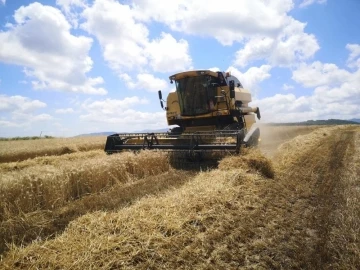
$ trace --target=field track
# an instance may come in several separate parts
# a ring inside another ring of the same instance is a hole
[[[313,149],[307,153],[293,166],[287,169],[291,171],[290,177],[302,176],[297,179],[303,181],[311,180],[315,181],[313,195],[309,199],[309,204],[314,210],[307,219],[310,221],[305,228],[316,233],[315,242],[310,248],[304,240],[304,246],[308,247],[305,251],[301,248],[298,252],[304,252],[304,258],[310,268],[319,269],[325,266],[330,267],[335,261],[333,251],[329,248],[331,230],[334,223],[332,214],[336,212],[338,203],[346,199],[341,197],[341,183],[346,167],[349,163],[354,152],[354,142],[355,130],[346,130],[342,132],[335,132],[329,136],[317,149]],[[308,174],[303,172],[308,170]]]
[[[338,265],[339,255],[346,253],[346,242],[334,246],[332,234],[340,224],[336,223],[336,215],[346,202],[348,198],[344,198],[344,188],[348,185],[346,175],[348,168],[353,166],[355,150],[355,135],[359,143],[359,129],[349,128],[341,131],[337,130],[330,133],[324,132],[323,137],[316,146],[299,153],[296,159],[292,160],[291,164],[281,165],[277,163],[278,179],[279,187],[265,191],[267,198],[274,207],[284,209],[279,218],[284,224],[280,225],[278,220],[274,220],[280,227],[288,229],[282,231],[269,243],[263,253],[264,257],[272,255],[275,268],[295,269],[341,269],[345,267]],[[357,269],[360,265],[360,258],[352,257],[356,260],[350,269]],[[357,240],[357,256],[359,253],[359,240]],[[355,155],[359,156],[359,146]],[[359,224],[355,228],[359,234]],[[344,237],[348,232],[342,232]],[[274,192],[271,196],[268,191]],[[358,170],[355,175],[360,175]],[[356,188],[359,188],[359,181]],[[271,237],[267,235],[265,239]],[[356,216],[359,217],[359,211]]]
[[[18,245],[21,238],[24,247],[11,247],[9,252],[4,242],[0,246],[4,256],[0,264],[0,269],[90,269],[284,269],[360,269],[360,128],[353,126],[335,126],[326,128],[312,127],[302,128],[282,127],[281,133],[275,128],[265,129],[260,151],[246,151],[243,156],[224,158],[216,170],[195,173],[175,170],[152,161],[151,170],[143,168],[144,174],[133,173],[137,168],[146,167],[147,155],[140,157],[143,162],[131,166],[124,161],[127,178],[102,192],[96,192],[65,202],[55,209],[40,209],[26,213],[4,213],[0,228],[0,237],[8,241],[12,239]],[[46,181],[50,172],[61,163],[50,157],[38,157],[36,162],[30,160],[17,163],[3,163],[0,167],[5,179],[15,179],[17,174],[36,169],[42,181]],[[121,157],[103,157],[97,152],[90,154],[73,153],[74,159],[65,156],[61,157],[70,171],[72,163],[87,165],[80,158],[87,156],[94,164],[106,159],[107,164],[116,164]],[[103,177],[112,166],[104,166],[104,173],[99,173],[97,177]],[[41,173],[45,165],[50,166],[47,173]],[[40,237],[37,242],[27,244],[36,237]],[[131,161],[136,159],[126,156]]]

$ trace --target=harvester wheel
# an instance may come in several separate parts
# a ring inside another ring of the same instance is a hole
[[[201,152],[196,152],[190,151],[186,156],[188,161],[191,162],[201,162],[203,159],[203,153]]]
[[[175,127],[171,129],[170,130],[170,134],[176,135],[180,135],[183,131],[183,128],[179,127]]]

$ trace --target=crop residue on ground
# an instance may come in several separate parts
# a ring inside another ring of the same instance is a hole
[[[45,197],[41,197],[41,187],[27,188],[27,192],[35,196],[34,202],[16,208],[8,198],[8,207],[3,207],[0,231],[10,243],[12,234],[21,239],[22,230],[12,232],[10,228],[32,228],[34,233],[24,243],[23,247],[12,245],[3,255],[1,266],[6,269],[26,268],[95,269],[173,269],[177,268],[242,269],[360,269],[359,210],[359,192],[360,129],[351,126],[335,127],[308,130],[282,127],[277,130],[273,126],[261,143],[270,151],[252,150],[243,151],[241,156],[225,157],[220,163],[218,169],[195,173],[173,169],[161,153],[144,153],[140,155],[115,155],[109,157],[96,152],[81,159],[81,155],[87,152],[58,156],[61,162],[49,157],[15,163],[4,163],[0,169],[3,173],[0,184],[4,190],[10,190],[10,183],[26,187],[26,180],[16,181],[21,175],[33,170],[33,181],[42,182],[45,186],[55,179],[70,179],[57,176],[56,172],[75,172],[77,167],[84,168],[72,181],[73,195],[66,197],[54,208],[47,206]],[[268,137],[276,137],[277,131],[278,138],[272,147]],[[49,198],[53,201],[51,190],[46,190]],[[40,234],[48,229],[48,234]],[[41,238],[36,239],[37,232]]]

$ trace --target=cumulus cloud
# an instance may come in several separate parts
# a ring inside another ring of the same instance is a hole
[[[0,61],[10,64],[23,66],[25,74],[32,79],[32,84],[35,89],[45,89],[92,94],[107,94],[106,90],[99,86],[103,83],[102,77],[87,77],[87,73],[92,69],[93,61],[88,55],[90,49],[92,44],[92,39],[84,36],[75,36],[71,34],[71,26],[62,13],[58,9],[35,2],[27,6],[23,6],[16,10],[14,16],[15,24],[8,24],[7,30],[0,33],[0,43],[3,47],[0,51]]]
[[[29,98],[18,95],[13,96],[1,95],[0,96],[0,112],[16,112],[29,113],[41,108],[43,108],[47,106],[45,103],[38,100],[33,100]]]
[[[268,65],[263,65],[259,67],[252,67],[250,68],[245,72],[244,73],[240,71],[234,67],[229,67],[226,71],[230,71],[232,75],[236,76],[240,81],[244,87],[244,88],[248,89],[254,93],[255,92],[259,90],[258,86],[260,82],[261,82],[271,77],[270,71],[272,66]]]
[[[126,73],[121,75],[121,77],[125,82],[127,86],[131,89],[143,89],[150,92],[156,92],[159,90],[166,90],[168,85],[166,81],[165,80],[154,77],[154,75],[145,73],[138,74],[135,81],[127,74]]]
[[[230,0],[220,3],[214,0],[201,0],[197,1],[185,0],[172,1],[160,0],[134,0],[133,3],[136,18],[146,21],[154,20],[166,24],[173,30],[195,35],[215,37],[222,45],[230,45],[235,41],[241,41],[245,38],[260,34],[268,36],[275,36],[281,29],[284,22],[286,12],[292,9],[293,5],[292,0],[256,1],[242,1]]]
[[[327,0],[304,0],[300,3],[299,7],[302,8],[309,6],[316,3],[321,4],[323,4],[327,2]]]
[[[104,58],[112,69],[121,74],[124,70],[128,71],[139,71],[143,73],[150,68],[154,71],[165,72],[172,72],[188,68],[191,64],[191,58],[189,54],[187,41],[182,39],[178,41],[170,34],[165,33],[161,33],[160,38],[151,40],[149,37],[149,31],[145,24],[136,19],[134,15],[134,10],[128,5],[112,0],[95,0],[93,5],[83,10],[82,17],[86,20],[80,26],[98,39],[102,48]]]
[[[294,89],[294,86],[293,85],[283,84],[282,89],[286,91],[293,89]]]
[[[260,1],[246,0],[242,1],[228,0],[223,3],[213,0],[201,0],[197,1],[185,0],[170,1],[148,0],[133,0],[133,7],[135,17],[146,22],[153,21],[164,23],[173,30],[198,36],[213,37],[223,45],[231,45],[235,42],[242,44],[236,55],[235,65],[245,67],[253,60],[266,59],[271,65],[288,66],[305,59],[311,58],[319,48],[315,35],[305,33],[305,24],[298,21],[289,16],[288,12],[292,10],[294,6],[293,1],[289,0]]]
[[[214,0],[207,1],[203,0],[196,1],[184,0],[171,1],[159,0],[135,0],[130,3],[123,3],[113,0],[97,0],[87,6],[82,0],[58,0],[64,9],[68,9],[72,6],[83,7],[81,16],[84,20],[80,27],[98,39],[101,45],[104,58],[111,68],[124,78],[123,72],[141,74],[155,72],[175,72],[192,68],[192,60],[189,54],[189,46],[187,41],[183,39],[176,40],[170,33],[161,33],[159,37],[150,39],[147,24],[153,21],[159,22],[164,24],[174,31],[200,36],[206,36],[215,38],[223,45],[230,45],[236,42],[242,45],[236,54],[234,66],[245,67],[253,61],[265,58],[271,66],[290,66],[297,62],[311,58],[319,48],[315,35],[305,33],[306,24],[298,21],[289,16],[288,12],[294,7],[293,1],[289,0],[259,1],[247,0],[239,2],[235,0],[229,0],[225,3],[220,5]]]
[[[0,112],[5,116],[0,120],[0,125],[4,127],[18,127],[31,126],[33,123],[47,121],[53,119],[52,115],[41,113],[43,114],[36,114],[36,111],[40,109],[45,108],[47,104],[38,100],[33,100],[29,98],[18,95],[12,96],[4,95],[0,95]]]
[[[186,40],[182,39],[178,41],[171,35],[163,32],[161,34],[161,38],[155,39],[148,43],[145,49],[149,60],[149,63],[153,70],[157,72],[170,72],[175,71],[182,70],[186,68],[191,68],[192,59],[189,54],[189,46]]]
[[[292,78],[295,81],[301,84],[305,87],[314,87],[324,85],[338,85],[350,79],[351,76],[353,76],[349,71],[342,69],[338,68],[335,64],[329,63],[322,63],[318,61],[309,64],[302,63],[297,69],[293,71]]]
[[[358,108],[359,98],[356,98],[356,95],[351,95],[357,100],[345,99],[339,96],[336,100],[327,98],[323,99],[319,93],[316,93],[311,96],[303,96],[297,97],[292,94],[282,95],[284,94],[277,94],[274,96],[256,100],[251,103],[255,106],[259,106],[262,117],[262,122],[296,122],[309,120],[337,118],[338,119],[348,119],[360,116]]]
[[[122,110],[127,109],[134,105],[146,104],[149,102],[145,99],[141,99],[136,96],[132,96],[134,97],[127,97],[121,100],[117,99],[112,99],[108,98],[104,100],[100,100],[92,102],[85,102],[82,104],[82,108],[89,111],[94,111],[101,112],[101,114],[106,115],[110,115],[121,111]]]
[[[74,112],[73,108],[66,108],[62,109],[59,109],[55,110],[55,113],[60,114],[69,114]]]
[[[134,107],[143,105],[148,103],[147,99],[142,99],[138,97],[134,96],[132,97],[128,97],[124,99],[106,99],[101,101],[85,102],[81,108],[86,112],[80,116],[80,119],[87,122],[100,124],[114,124],[112,128],[117,130],[128,131],[141,130],[149,128],[154,129],[168,126],[167,125],[165,112],[145,112],[134,109]]]
[[[59,6],[64,13],[68,21],[71,23],[74,28],[78,28],[78,22],[80,18],[78,11],[79,8],[83,8],[87,7],[87,0],[56,0],[56,5]]]
[[[311,58],[315,53],[320,48],[314,35],[308,34],[304,32],[305,24],[288,17],[286,25],[277,37],[268,37],[260,36],[252,38],[247,42],[243,48],[237,51],[236,56],[235,65],[243,67],[248,65],[251,62],[255,60],[266,59],[272,66],[290,66],[297,62]]]
[[[305,87],[315,89],[311,95],[297,97],[293,94],[284,95],[280,94],[262,99],[255,100],[253,103],[260,107],[265,121],[272,122],[285,122],[289,121],[293,122],[312,119],[321,119],[336,118],[347,119],[360,117],[360,112],[359,108],[360,100],[360,68],[352,72],[340,68],[336,65],[332,63],[324,63],[317,61],[310,64],[301,64],[297,69],[293,71],[293,80]],[[353,53],[357,48],[356,44],[350,52],[349,58],[351,61],[357,57],[357,53]]]
[[[217,67],[211,67],[213,68],[208,68],[208,70],[215,72],[217,72],[221,70]]]
[[[56,0],[56,5],[60,6],[66,13],[71,12],[71,9],[75,7],[80,7],[85,8],[87,5],[87,1],[85,0]]]
[[[350,52],[350,54],[348,58],[347,63],[348,67],[353,68],[360,68],[360,45],[358,44],[347,44],[346,47]]]

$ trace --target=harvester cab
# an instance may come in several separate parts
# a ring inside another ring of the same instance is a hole
[[[241,147],[257,146],[260,136],[260,129],[255,125],[257,116],[260,120],[260,111],[258,107],[250,107],[249,104],[252,100],[250,92],[243,87],[240,81],[229,73],[206,70],[195,70],[178,73],[169,77],[171,83],[175,83],[176,91],[168,94],[165,105],[161,90],[158,93],[161,107],[165,110],[168,125],[174,127],[165,133],[155,133],[115,134],[108,136],[105,149],[108,154],[125,150],[158,149],[171,152],[183,152],[188,157],[203,157],[205,152],[230,152],[239,153]]]

